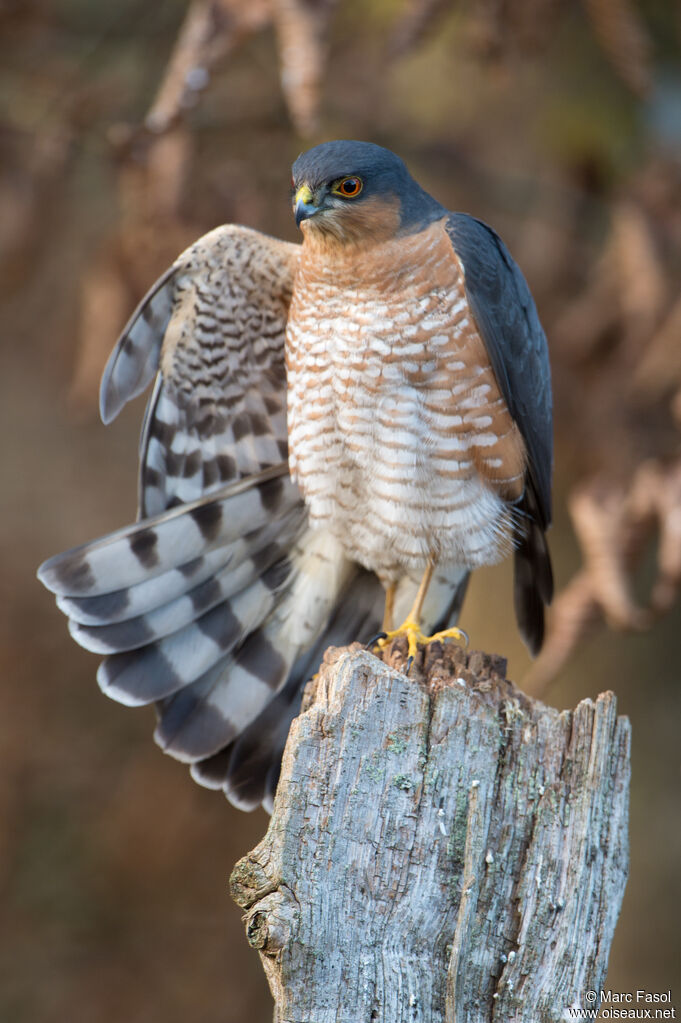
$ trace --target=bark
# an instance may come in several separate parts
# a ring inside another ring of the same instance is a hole
[[[410,677],[362,649],[329,650],[305,709],[292,725],[270,827],[263,841],[233,868],[232,895],[244,910],[248,941],[259,951],[276,1004],[275,1019],[283,1023],[415,1023],[513,1021],[533,1023],[569,1019],[569,1006],[595,1007],[584,994],[601,988],[628,870],[627,837],[630,729],[626,718],[617,718],[615,694],[607,693],[563,713],[528,698],[506,680],[504,660],[433,643]],[[396,643],[391,661],[404,663]]]

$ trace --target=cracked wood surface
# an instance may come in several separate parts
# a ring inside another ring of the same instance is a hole
[[[259,951],[275,1001],[278,1023],[477,1023],[503,1021],[541,1022],[568,1019],[568,1007],[581,1005],[584,991],[601,988],[628,870],[629,723],[616,715],[616,698],[609,692],[563,713],[528,698],[504,678],[504,660],[433,643],[409,677],[360,648],[330,649],[289,736],[271,823],[263,841],[233,868],[232,895],[244,911],[248,941]],[[386,658],[402,666],[404,654],[397,641]]]

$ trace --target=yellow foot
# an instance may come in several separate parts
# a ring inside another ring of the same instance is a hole
[[[428,638],[427,642],[430,643],[438,641],[444,641],[448,639],[453,639],[461,642],[464,647],[467,647],[469,643],[469,638],[467,633],[463,630],[455,626],[446,629],[434,634]]]
[[[433,642],[453,639],[462,642],[464,646],[468,646],[468,635],[462,630],[455,626],[437,633],[431,636],[426,636],[422,631],[418,622],[408,618],[398,629],[388,631],[383,637],[378,640],[378,647],[382,650],[397,637],[406,635],[408,642],[408,663],[412,662],[419,646],[426,646]]]

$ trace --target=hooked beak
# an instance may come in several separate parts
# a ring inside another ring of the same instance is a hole
[[[296,225],[300,226],[301,222],[313,216],[319,211],[319,207],[314,204],[314,197],[312,192],[308,185],[304,184],[296,191],[294,201],[294,210]]]

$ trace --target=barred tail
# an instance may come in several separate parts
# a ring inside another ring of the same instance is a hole
[[[288,476],[268,470],[187,506],[178,507],[51,559],[38,570],[42,582],[56,594],[73,636],[83,647],[106,655],[97,673],[101,689],[115,700],[128,705],[157,704],[158,718],[155,739],[168,754],[193,765],[197,781],[221,788],[234,803],[246,809],[271,800],[289,724],[299,705],[301,685],[316,669],[328,642],[346,642],[376,631],[382,610],[383,593],[377,579],[347,561],[337,540],[322,531],[310,532],[300,495]]]

